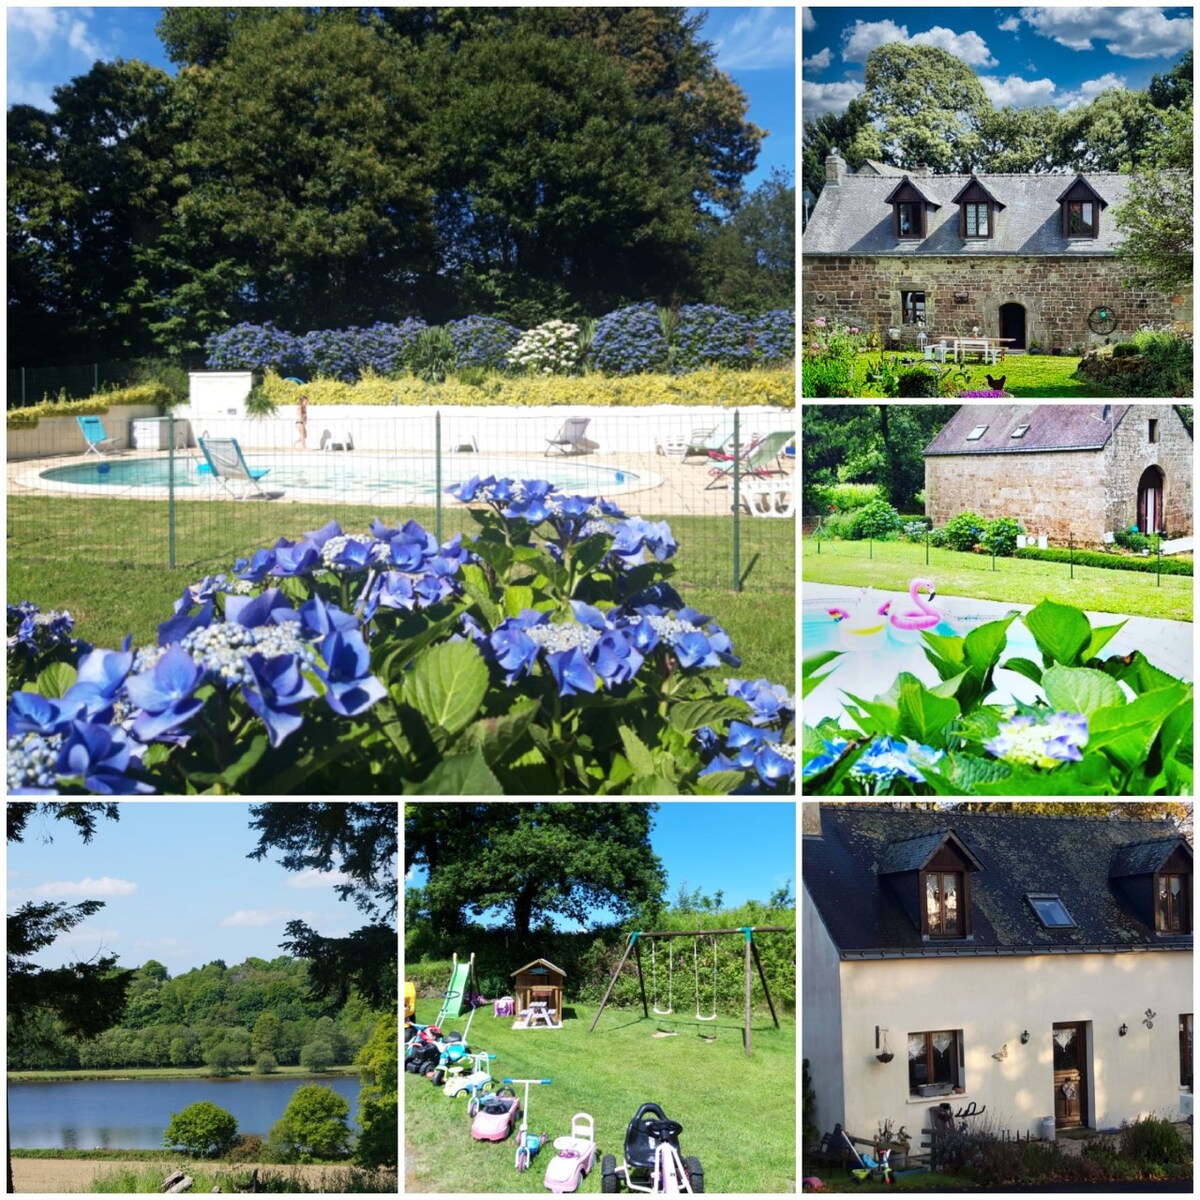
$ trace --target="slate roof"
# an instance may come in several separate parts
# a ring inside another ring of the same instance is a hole
[[[908,174],[909,180],[941,207],[927,210],[927,237],[921,241],[898,241],[893,231],[893,210],[885,198],[897,187],[896,176],[858,173],[844,175],[839,183],[827,183],[822,189],[803,234],[803,255],[880,255],[902,257],[954,256],[974,258],[1016,254],[1079,257],[1110,256],[1121,241],[1111,212],[1127,198],[1128,178],[1119,174],[1095,172],[1082,177],[1107,204],[1100,217],[1099,237],[1065,239],[1062,234],[1062,214],[1057,198],[1075,179],[1074,175],[983,174],[975,176],[1005,209],[994,214],[995,230],[993,238],[964,240],[959,234],[959,207],[951,200],[973,177],[967,174],[925,176]]]
[[[1124,847],[1114,852],[1110,866],[1110,877],[1119,877],[1157,872],[1174,851],[1179,843],[1178,836],[1165,838]]]
[[[1114,854],[1134,846],[1177,844],[1179,835],[1170,821],[1135,821],[913,810],[892,811],[861,803],[821,807],[823,837],[804,836],[802,852],[804,884],[843,959],[1058,953],[1089,950],[1192,950],[1192,935],[1162,936],[1132,914],[1108,876]],[[880,874],[892,846],[908,841],[924,841],[952,830],[979,860],[983,868],[971,874],[973,937],[954,941],[926,941],[896,895],[897,880]],[[1024,897],[1028,894],[1058,894],[1076,924],[1071,928],[1045,929]]]
[[[879,865],[879,874],[897,873],[922,869],[931,857],[949,838],[949,834],[941,831],[926,835],[892,843],[886,848]]]
[[[925,456],[1044,452],[1066,450],[1099,450],[1104,448],[1131,406],[1127,405],[963,405],[924,450]],[[966,441],[967,436],[978,425],[987,425],[987,431],[978,440]],[[1029,425],[1028,430],[1018,439],[1010,435],[1021,425]]]

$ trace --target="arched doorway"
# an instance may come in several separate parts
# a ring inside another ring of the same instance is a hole
[[[1007,349],[1019,349],[1024,350],[1026,346],[1026,315],[1024,306],[1018,303],[1012,302],[1000,305],[999,310],[999,321],[1000,337],[1014,340],[1005,343]]]
[[[1137,509],[1138,530],[1144,534],[1157,532],[1163,529],[1163,485],[1164,479],[1162,471],[1158,467],[1150,466],[1143,472],[1138,484]]]

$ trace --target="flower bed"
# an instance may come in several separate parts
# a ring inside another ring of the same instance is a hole
[[[31,605],[8,606],[10,699],[8,715],[8,787],[13,794],[233,793],[320,794],[708,794],[791,790],[794,773],[794,699],[780,685],[718,676],[738,663],[728,636],[713,619],[687,606],[668,581],[676,545],[668,525],[625,516],[611,502],[561,494],[547,482],[486,478],[451,489],[473,511],[481,532],[440,545],[414,521],[393,530],[375,520],[369,532],[347,534],[335,523],[239,560],[231,574],[206,578],[185,589],[151,647],[95,650],[76,640],[68,614],[41,614]]]

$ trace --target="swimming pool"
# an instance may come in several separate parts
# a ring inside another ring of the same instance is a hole
[[[422,498],[431,502],[437,490],[436,460],[428,456],[380,456],[349,453],[250,453],[246,457],[251,468],[269,468],[263,487],[284,492],[284,498],[317,499],[335,494],[341,500],[361,498],[384,502],[409,503]],[[651,473],[635,473],[610,466],[546,458],[515,459],[470,455],[442,459],[442,488],[478,475],[521,479],[547,479],[566,492],[613,497],[658,486],[662,478]],[[27,473],[20,482],[52,493],[161,499],[169,494],[171,468],[166,455],[73,463]],[[177,498],[216,498],[224,493],[198,456],[185,453],[174,456],[174,485]]]

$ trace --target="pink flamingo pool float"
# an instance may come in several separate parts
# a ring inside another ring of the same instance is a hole
[[[909,634],[914,634],[933,628],[943,620],[944,614],[925,601],[919,593],[923,590],[928,593],[930,600],[936,596],[935,585],[930,579],[914,578],[909,584],[909,595],[915,607],[901,611],[892,608],[889,618],[893,629]]]

